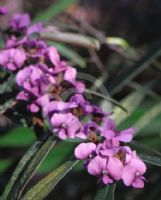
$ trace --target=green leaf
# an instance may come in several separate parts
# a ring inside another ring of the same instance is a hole
[[[161,113],[161,102],[158,103],[150,109],[140,118],[139,119],[134,125],[134,128],[135,126],[137,130],[137,134],[139,132],[150,123],[151,123],[152,119],[153,119]]]
[[[0,84],[0,94],[6,93],[7,92],[11,92],[12,90],[12,88],[15,82],[15,76],[14,75],[10,75],[8,79],[4,82]]]
[[[111,184],[113,185],[109,185],[99,190],[95,198],[95,200],[114,200],[114,194],[116,186],[116,184]]]
[[[4,48],[3,47],[5,46],[5,42],[4,38],[2,34],[2,32],[0,32],[0,47]]]
[[[19,173],[19,175],[16,180],[14,185],[13,185],[12,189],[9,194],[8,196],[8,200],[18,200],[21,196],[22,192],[24,189],[26,185],[29,181],[39,166],[43,161],[48,154],[52,147],[55,145],[56,141],[54,141],[54,137],[53,136],[49,136],[45,141],[43,141],[41,145],[38,149],[32,156],[30,160],[26,163],[23,169],[21,169],[21,173]]]
[[[161,41],[158,41],[143,58],[133,66],[126,69],[118,76],[120,77],[115,77],[116,81],[112,83],[108,89],[112,95],[118,92],[121,88],[127,84],[134,78],[139,74],[142,72],[152,64],[161,54]]]
[[[10,99],[6,101],[5,102],[3,105],[0,105],[0,113],[1,115],[5,113],[9,108],[13,107],[16,103],[15,99]]]
[[[143,154],[139,154],[139,155],[142,159],[144,161],[147,163],[157,166],[161,166],[161,157],[147,155]]]
[[[43,200],[52,190],[63,177],[79,162],[77,161],[69,161],[63,164],[55,170],[47,175],[47,176],[40,181],[35,185],[26,193],[22,199],[23,200]]]
[[[128,49],[130,46],[126,40],[122,38],[118,37],[107,37],[106,40],[107,44],[117,45],[120,46],[125,49]]]
[[[27,163],[35,153],[39,147],[41,143],[41,142],[36,141],[29,149],[26,153],[22,158],[18,164],[12,175],[12,176],[9,181],[9,182],[6,187],[4,192],[1,198],[1,200],[6,200],[8,196],[9,193],[14,185],[20,174],[25,167]]]
[[[52,3],[54,4],[52,5],[46,10],[37,15],[35,19],[34,18],[34,22],[38,21],[45,22],[49,20],[53,17],[57,15],[66,9],[72,4],[76,1],[74,0],[60,0],[56,3]]]
[[[64,162],[65,162],[66,158],[73,152],[75,144],[68,142],[64,141],[60,141],[55,147],[49,154],[45,159],[44,161],[38,170],[38,173],[49,173],[49,171],[51,171],[55,169],[59,166]]]
[[[125,98],[121,101],[121,105],[122,105],[128,110],[130,114],[138,107],[144,98],[145,96],[145,94],[142,89],[139,90],[134,92],[130,94]],[[122,110],[123,109],[118,108],[120,107],[115,107],[113,116],[116,121],[117,125],[121,124],[124,120],[128,117],[127,114],[123,113]]]
[[[104,99],[111,102],[112,103],[123,110],[127,115],[128,111],[128,110],[118,102],[115,100],[100,93],[93,91],[89,89],[85,89],[85,93],[94,95]]]
[[[7,168],[10,166],[13,160],[11,159],[6,159],[4,160],[0,160],[0,173],[3,173],[6,169]]]
[[[35,140],[35,136],[33,130],[31,128],[27,128],[22,126],[18,126],[18,127],[12,129],[6,134],[1,136],[0,139],[0,145],[3,147],[9,146],[11,147],[29,145]]]
[[[101,49],[100,48],[100,42],[96,39],[92,37],[76,33],[68,32],[56,32],[52,31],[54,32],[42,32],[40,33],[40,37],[45,40],[55,42],[60,42],[69,44],[82,47],[85,48],[97,50]]]
[[[151,148],[152,147],[145,145],[147,144],[143,144],[137,141],[134,140],[129,144],[130,146],[131,147],[138,151],[138,153],[143,154],[147,154],[152,156],[155,155],[153,156],[157,156],[161,157],[161,152],[155,149]]]

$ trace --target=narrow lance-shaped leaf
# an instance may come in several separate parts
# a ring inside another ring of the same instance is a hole
[[[118,102],[115,100],[100,93],[93,91],[89,89],[85,89],[85,93],[92,94],[99,97],[111,102],[112,103],[120,108],[125,112],[126,112],[127,115],[128,111],[128,110]]]
[[[124,99],[121,101],[121,105],[123,105],[128,110],[130,114],[135,110],[142,101],[144,99],[145,95],[145,94],[142,90],[142,89],[139,90],[134,92],[130,94]],[[127,114],[123,113],[121,109],[119,107],[115,107],[113,116],[116,121],[117,125],[121,124],[124,120],[128,117]]]
[[[161,55],[161,41],[158,41],[145,56],[138,62],[133,66],[127,69],[120,74],[119,77],[116,77],[116,81],[111,84],[109,88],[108,88],[111,94],[115,94],[116,93],[124,86],[130,81],[147,68]]]
[[[71,44],[79,46],[86,48],[97,50],[101,49],[100,48],[100,44],[98,40],[92,37],[87,36],[75,33],[53,32],[41,32],[40,35],[41,38],[50,41],[57,42],[61,42],[69,44]]]
[[[10,75],[8,79],[2,83],[0,85],[0,94],[6,93],[7,92],[11,92],[12,90],[12,88],[15,82],[15,76],[14,75]]]
[[[99,190],[95,198],[95,200],[114,200],[114,194],[116,186],[116,184],[111,184],[113,185],[109,185],[104,188]]]
[[[8,200],[17,200],[20,198],[23,191],[26,185],[29,181],[37,169],[43,161],[56,142],[55,140],[54,142],[54,136],[49,136],[42,144],[38,150],[35,153],[29,161],[25,166],[19,175],[13,187],[12,188],[11,192],[9,194]]]
[[[63,164],[44,178],[35,185],[26,193],[22,199],[23,200],[43,200],[51,191],[64,176],[76,165],[78,161],[67,161],[67,162]]]
[[[63,11],[67,8],[73,3],[76,1],[74,0],[60,0],[56,3],[52,3],[54,4],[51,6],[40,14],[38,14],[34,20],[35,21],[41,21],[45,22],[49,20],[56,15]]]
[[[158,166],[161,166],[161,157],[154,156],[142,154],[139,154],[139,155],[143,161],[145,161],[147,163]]]
[[[15,106],[16,104],[16,103],[15,99],[11,99],[7,101],[2,105],[0,105],[0,114],[4,114],[7,110]]]
[[[136,126],[137,132],[138,133],[140,131],[150,123],[151,123],[152,119],[153,119],[161,113],[161,104],[160,102],[158,103],[145,113],[134,125],[135,128]]]
[[[152,147],[145,145],[147,144],[141,144],[140,142],[133,140],[129,145],[139,153],[142,154],[147,154],[151,156],[157,156],[161,157],[161,152],[155,149],[151,148]]]
[[[8,196],[9,193],[14,185],[20,174],[25,167],[28,162],[38,149],[40,147],[41,143],[40,141],[36,141],[29,149],[26,153],[22,158],[18,164],[14,172],[13,173],[11,178],[5,189],[5,190],[1,198],[1,200],[6,200]]]

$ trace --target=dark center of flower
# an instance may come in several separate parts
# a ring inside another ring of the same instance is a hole
[[[73,112],[71,113],[77,117],[80,117],[84,115],[84,112],[82,108],[80,107],[76,107],[78,108],[72,108],[71,112]]]
[[[88,134],[88,139],[93,142],[96,143],[98,141],[97,136],[95,132],[96,131],[90,130]]]
[[[103,175],[107,175],[108,174],[107,170],[103,170],[102,173]]]
[[[114,157],[118,158],[123,164],[125,161],[125,159],[126,155],[124,151],[120,150],[115,154],[114,153]]]

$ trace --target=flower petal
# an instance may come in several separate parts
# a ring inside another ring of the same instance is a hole
[[[117,158],[113,157],[109,157],[107,168],[110,175],[111,177],[112,175],[112,178],[116,180],[120,180],[122,175],[123,169],[123,165],[121,161]]]
[[[95,144],[91,142],[87,143],[82,143],[80,144],[76,147],[74,152],[77,159],[78,158],[80,160],[82,160],[87,159],[90,155],[96,148],[96,144]]]
[[[99,157],[101,156],[96,156],[96,157],[92,159],[89,163],[87,167],[88,172],[93,175],[98,176],[102,175],[103,174],[103,170],[106,170],[106,166],[107,160],[104,158]]]
[[[118,136],[115,137],[120,141],[125,142],[130,142],[132,139],[135,132],[135,129],[134,128],[130,128],[119,132],[118,135]]]

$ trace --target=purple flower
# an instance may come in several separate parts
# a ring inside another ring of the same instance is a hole
[[[26,55],[24,51],[19,49],[11,48],[13,49],[2,50],[0,53],[0,65],[1,65],[5,68],[10,69],[8,70],[14,71],[22,67],[26,59]]]
[[[47,50],[47,56],[51,62],[55,67],[59,65],[60,63],[60,57],[56,48],[54,47],[49,47]]]
[[[25,14],[15,14],[12,19],[11,22],[11,27],[14,31],[18,32],[23,30],[29,26],[31,22],[30,16],[28,14],[24,13]]]
[[[118,152],[120,148],[120,144],[118,140],[116,138],[112,138],[112,139],[103,141],[103,143],[99,143],[97,146],[97,150],[98,154],[104,157],[107,157],[112,156]]]
[[[57,74],[66,70],[67,66],[66,62],[60,60],[60,56],[56,48],[54,47],[49,47],[46,49],[46,53],[47,63],[49,59],[50,63],[51,61],[50,67],[54,68],[53,69],[53,73],[56,74]]]
[[[83,82],[79,81],[76,80],[77,72],[75,68],[68,66],[67,66],[65,71],[64,72],[63,78],[64,80],[69,82],[70,83],[75,87],[76,91],[76,92],[81,93],[83,93],[85,88],[85,84],[84,86]]]
[[[99,124],[101,123],[104,117],[111,114],[112,113],[105,113],[101,108],[97,106],[93,106],[92,116],[93,120],[94,121]]]
[[[45,65],[31,65],[19,71],[16,77],[16,80],[17,84],[25,91],[21,91],[17,96],[17,99],[22,100],[28,101],[29,103],[28,107],[31,112],[38,112],[40,107],[43,107],[47,105],[48,102],[49,104],[50,98],[50,97],[48,93],[48,89],[50,84],[55,84],[55,78],[50,73]]]
[[[8,9],[5,7],[0,7],[0,15],[6,15],[8,13]]]
[[[113,179],[109,176],[107,166],[107,159],[105,158],[101,158],[100,156],[96,156],[96,157],[92,159],[89,163],[87,167],[88,172],[91,174],[100,178],[100,180],[102,180],[104,184],[108,184],[113,183]]]
[[[24,43],[20,44],[25,50],[28,57],[33,59],[29,59],[31,60],[34,60],[34,62],[36,61],[40,63],[40,62],[44,62],[45,64],[45,53],[47,48],[47,44],[44,41],[36,39],[27,39],[23,41],[22,42]],[[37,60],[35,59],[36,57],[37,59]]]
[[[78,108],[81,109],[81,113],[79,114],[83,113],[81,114],[88,114],[92,113],[93,109],[93,106],[86,100],[85,99],[83,95],[81,94],[75,94],[71,97],[70,101],[73,102],[75,102],[76,103]],[[78,113],[80,111],[79,109]]]
[[[38,97],[39,96],[43,95],[43,94],[47,93],[49,84],[54,84],[55,82],[55,80],[53,76],[48,73],[44,73],[46,72],[44,71],[48,69],[43,65],[44,66],[40,65],[33,66],[35,65],[31,65],[18,72],[17,76],[16,77],[17,84],[23,88],[27,91],[34,96]]]
[[[25,37],[24,37],[19,40],[17,40],[17,38],[13,35],[12,34],[11,38],[10,38],[7,40],[5,48],[7,49],[16,48],[21,48],[19,49],[23,48],[22,45],[26,42],[27,38]]]
[[[92,143],[93,142],[90,142],[86,143],[82,143],[78,145],[75,149],[75,155],[77,159],[82,160],[87,159],[91,157],[93,152],[96,150],[96,144]]]
[[[101,133],[101,135],[107,139],[112,139],[114,137],[118,139],[119,141],[126,142],[130,142],[132,139],[135,132],[135,129],[133,128],[126,129],[122,131],[116,131],[116,127],[115,123],[112,119],[108,118],[106,118],[103,125],[100,129]]]
[[[45,29],[42,23],[38,23],[34,24],[29,27],[28,28],[26,34],[29,35],[33,34],[34,33],[39,33],[44,31]]]
[[[144,183],[145,177],[144,179],[143,175],[146,171],[146,166],[142,160],[137,156],[135,152],[131,152],[131,154],[128,154],[127,153],[125,162],[126,164],[123,170],[122,178],[125,185],[128,186],[132,185],[134,187],[138,188],[142,188],[144,187]]]
[[[44,106],[43,112],[45,117],[46,117],[50,116],[57,112],[69,112],[71,109],[76,107],[77,106],[75,102],[71,102],[55,101],[50,101],[49,103]]]
[[[77,135],[81,130],[82,126],[78,118],[73,115],[70,113],[63,113],[65,114],[59,113],[55,113],[51,118],[51,122],[50,122],[53,128],[53,132],[60,138],[62,139],[66,139],[70,138],[72,139],[77,137]]]

